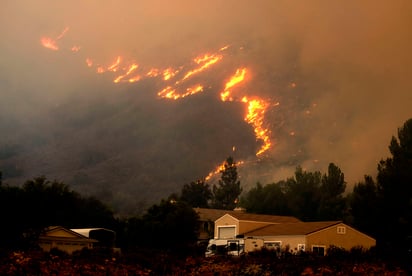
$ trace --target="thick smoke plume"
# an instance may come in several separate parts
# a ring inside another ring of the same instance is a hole
[[[387,148],[391,137],[403,123],[412,116],[411,47],[412,4],[408,1],[347,1],[340,3],[325,1],[296,2],[271,0],[254,3],[247,1],[96,1],[6,1],[0,10],[1,54],[0,73],[1,100],[0,105],[0,167],[9,183],[18,184],[31,177],[41,174],[66,181],[78,189],[118,203],[126,201],[151,202],[153,193],[158,191],[158,197],[179,190],[183,184],[205,176],[229,155],[245,162],[240,169],[243,185],[248,188],[257,182],[268,183],[291,176],[297,164],[308,170],[326,170],[328,163],[333,162],[342,169],[350,187],[366,174],[375,174],[378,161],[389,154]],[[138,62],[141,70],[155,68],[187,68],[195,56],[216,51],[225,46],[229,46],[223,62],[197,76],[195,80],[206,84],[202,92],[178,101],[159,99],[156,93],[165,86],[157,78],[148,78],[136,83],[114,83],[111,73],[97,74],[95,67],[88,67],[85,60],[90,59],[96,64],[109,65],[119,56]],[[272,148],[259,157],[254,156],[263,141],[256,141],[252,126],[244,121],[246,106],[240,102],[222,102],[219,95],[231,75],[240,67],[248,68],[248,81],[235,88],[245,95],[268,100],[271,104],[265,113],[264,125],[270,130]],[[54,51],[41,46],[41,37],[58,38],[58,50]]]

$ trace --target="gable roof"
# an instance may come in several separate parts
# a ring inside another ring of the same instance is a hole
[[[341,223],[341,221],[321,221],[319,222],[306,222],[286,223],[274,224],[262,227],[245,233],[245,235],[252,236],[267,236],[290,235],[307,235],[311,233],[319,231]]]
[[[202,221],[214,221],[219,218],[226,214],[231,214],[236,212],[238,213],[243,211],[224,210],[220,209],[199,208],[193,208],[195,212],[199,215],[199,220]]]
[[[54,237],[64,237],[83,238],[89,238],[81,234],[61,226],[50,226],[44,229],[44,231],[43,236]],[[63,232],[66,235],[62,235]]]
[[[218,219],[227,214],[240,221],[268,222],[271,223],[301,222],[300,220],[294,217],[288,216],[284,216],[266,215],[249,213],[243,212],[245,211],[231,210],[212,209],[204,208],[194,208],[195,212],[199,215],[199,221],[207,221],[209,220],[214,222]]]
[[[268,215],[256,214],[248,213],[237,212],[233,213],[227,214],[240,221],[261,222],[270,223],[296,223],[301,222],[300,220],[294,217],[290,216],[284,216]]]
[[[108,232],[114,234],[112,235],[116,235],[115,231],[109,229],[103,228],[80,228],[78,229],[69,229],[72,231],[82,235],[86,237],[90,238],[90,232],[95,230]]]
[[[74,240],[90,242],[97,242],[97,240],[93,239],[92,239],[74,231],[68,229],[61,226],[51,226],[44,229],[43,233],[39,236],[39,240]]]

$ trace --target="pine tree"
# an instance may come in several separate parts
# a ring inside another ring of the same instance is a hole
[[[213,207],[219,209],[233,210],[236,206],[239,199],[239,195],[241,194],[242,190],[240,183],[238,179],[237,167],[232,157],[228,157],[221,172],[221,178],[217,186],[213,184]]]

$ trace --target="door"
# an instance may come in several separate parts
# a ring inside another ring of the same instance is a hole
[[[236,234],[236,230],[235,226],[219,226],[218,229],[218,239],[224,239],[231,238],[235,238]]]

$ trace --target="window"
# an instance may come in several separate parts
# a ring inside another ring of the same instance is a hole
[[[203,230],[204,232],[208,232],[209,230],[209,222],[204,222],[203,226]]]
[[[326,247],[325,246],[317,245],[313,245],[312,247],[312,251],[315,255],[320,256],[325,256]]]
[[[280,251],[281,247],[281,241],[265,241],[264,244],[264,246],[268,249]]]
[[[337,229],[337,234],[346,234],[346,227],[342,226],[338,226]]]

